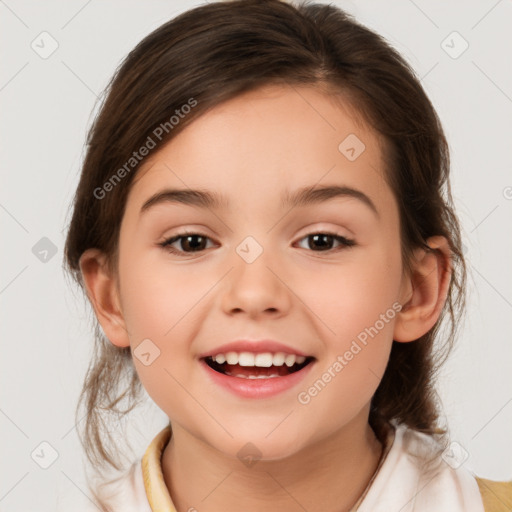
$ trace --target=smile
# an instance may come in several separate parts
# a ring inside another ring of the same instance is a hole
[[[270,378],[282,376],[298,371],[311,362],[314,358],[279,352],[275,353],[228,352],[205,358],[205,362],[214,370],[230,376],[253,379],[262,378]]]
[[[201,360],[213,382],[243,397],[260,398],[271,396],[286,390],[295,385],[304,378],[315,358],[279,352],[275,353],[267,352],[260,353],[244,352],[227,352],[205,357]]]

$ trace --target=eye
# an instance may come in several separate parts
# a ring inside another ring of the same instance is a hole
[[[171,253],[180,255],[190,253],[200,252],[204,250],[206,241],[211,239],[210,238],[200,233],[188,232],[184,232],[170,238],[159,244]],[[178,242],[182,249],[178,251],[175,247],[171,247]]]
[[[182,232],[158,244],[171,253],[179,255],[194,253],[204,251],[206,248],[205,244],[211,239],[207,236],[200,233],[190,232]],[[299,241],[308,240],[310,247],[305,248],[312,248],[314,252],[336,252],[355,245],[355,241],[334,233],[326,232],[320,232],[316,233],[312,233],[304,237]],[[334,249],[331,247],[334,242],[338,242],[340,246]],[[182,248],[180,250],[172,246],[177,243]],[[314,250],[315,246],[320,250]]]
[[[314,252],[336,252],[345,248],[350,247],[355,245],[355,241],[347,238],[343,236],[328,232],[320,232],[318,233],[312,233],[301,239],[301,240],[308,240],[308,244],[310,247],[319,247],[319,250],[314,250]],[[333,242],[337,242],[341,244],[339,247],[334,249],[331,247]]]

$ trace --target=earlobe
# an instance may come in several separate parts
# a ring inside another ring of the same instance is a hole
[[[451,253],[447,239],[441,236],[435,236],[427,240],[430,250],[420,249],[416,251],[410,275],[405,278],[402,292],[403,306],[396,319],[393,338],[396,342],[407,342],[416,340],[429,331],[438,320],[447,297],[451,276]]]
[[[119,347],[126,347],[130,345],[127,331],[124,319],[120,305],[119,295],[114,276],[112,276],[108,268],[106,255],[98,249],[88,249],[82,255],[80,259],[80,267],[87,294],[93,308],[96,316],[105,334],[111,343]]]

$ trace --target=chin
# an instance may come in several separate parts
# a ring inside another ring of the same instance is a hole
[[[233,432],[235,438],[229,440],[227,445],[221,446],[216,443],[218,449],[231,457],[238,459],[249,467],[254,464],[250,461],[276,461],[285,459],[294,455],[301,449],[302,443],[298,439],[289,437],[285,429],[280,433],[273,433],[266,437],[267,433],[263,434],[260,432],[248,432],[242,435],[238,435]]]

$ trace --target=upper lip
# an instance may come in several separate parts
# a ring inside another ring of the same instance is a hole
[[[200,359],[219,354],[225,354],[228,352],[242,352],[263,353],[267,352],[274,353],[282,352],[286,354],[293,354],[306,357],[309,355],[297,349],[279,342],[271,340],[256,340],[252,341],[248,340],[239,340],[226,343],[199,355]]]

